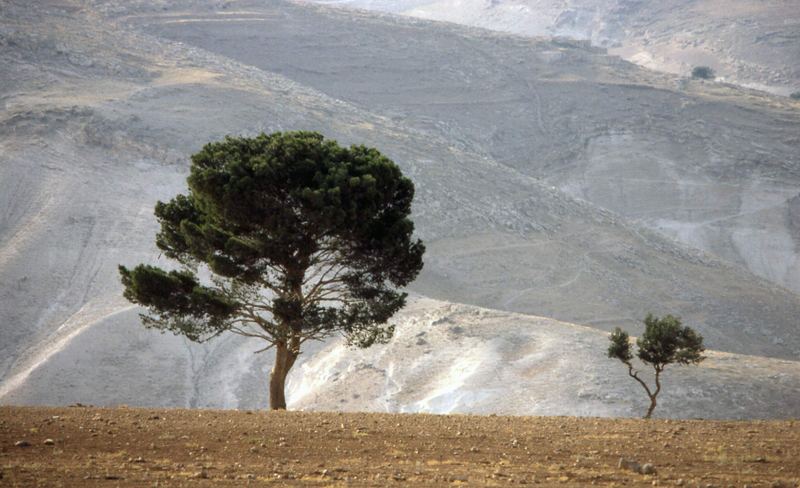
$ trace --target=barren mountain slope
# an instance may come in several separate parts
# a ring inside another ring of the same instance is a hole
[[[389,12],[434,20],[447,21],[529,36],[562,36],[590,41],[643,66],[687,76],[694,66],[711,66],[723,80],[770,91],[784,95],[800,89],[800,69],[797,64],[800,54],[800,11],[793,0],[752,1],[748,0],[677,0],[657,1],[625,0],[310,0],[319,3],[341,5]]]
[[[125,7],[124,22],[147,27],[148,32],[194,45],[287,77],[422,130],[432,131],[514,169],[556,185],[572,195],[611,210],[692,246],[718,255],[776,283],[800,292],[800,102],[760,96],[746,90],[661,76],[573,42],[529,40],[460,27],[328,9],[312,9],[262,1],[236,3],[236,9],[195,2],[171,3],[167,10]]]
[[[139,330],[134,310],[121,300],[115,264],[158,260],[152,241],[156,226],[151,214],[154,201],[182,191],[188,156],[206,142],[226,135],[283,129],[316,129],[345,142],[361,142],[376,146],[396,160],[418,185],[415,216],[419,232],[429,245],[425,271],[413,288],[430,296],[610,327],[621,324],[635,329],[645,311],[678,313],[707,336],[708,347],[729,351],[795,358],[800,348],[795,319],[800,315],[799,296],[717,259],[686,249],[550,187],[507,165],[496,164],[479,146],[409,115],[398,121],[292,82],[286,78],[194,47],[138,33],[74,1],[4,2],[0,26],[1,97],[4,109],[0,117],[0,194],[7,205],[0,221],[0,398],[63,401],[72,384],[85,401],[112,402],[118,398],[159,399],[174,405],[234,405],[259,392],[254,388],[226,391],[223,399],[205,389],[205,379],[251,371],[253,381],[263,381],[262,363],[248,363],[253,345],[232,341],[200,347]],[[273,4],[273,15],[289,18],[304,11],[285,4]],[[492,45],[500,38],[490,36],[481,42]],[[384,19],[384,28],[403,21]],[[446,40],[453,34],[444,29],[438,33]],[[563,47],[581,57],[581,48]],[[49,376],[57,365],[58,379]]]

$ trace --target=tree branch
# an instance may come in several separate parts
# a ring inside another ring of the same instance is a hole
[[[628,366],[628,374],[638,382],[640,383],[647,393],[651,399],[653,395],[648,385],[638,376],[638,371],[634,370],[632,365],[629,361],[624,363]]]
[[[253,352],[255,353],[253,354],[258,354],[266,351],[273,347],[275,347],[276,344],[274,342],[272,343],[271,343],[266,347]]]

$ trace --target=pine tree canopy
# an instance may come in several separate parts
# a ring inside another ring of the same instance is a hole
[[[345,148],[315,132],[287,132],[251,137],[231,137],[207,145],[191,158],[188,193],[156,205],[155,214],[162,227],[156,238],[157,247],[178,265],[170,271],[147,265],[120,268],[126,298],[147,308],[144,324],[201,341],[227,331],[260,338],[298,354],[300,344],[341,331],[350,343],[363,347],[390,339],[393,331],[387,320],[405,304],[406,294],[396,290],[410,283],[422,268],[423,243],[412,238],[414,227],[409,217],[415,187],[393,162],[375,149],[359,145]]]

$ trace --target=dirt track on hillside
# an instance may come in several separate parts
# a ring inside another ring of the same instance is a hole
[[[525,484],[569,486],[758,486],[797,486],[800,479],[800,421],[746,422],[638,420],[550,417],[453,416],[189,410],[0,407],[0,486],[231,486],[272,484],[290,486],[372,486],[463,485],[498,486]],[[654,465],[654,475],[639,474],[618,466],[620,457]]]

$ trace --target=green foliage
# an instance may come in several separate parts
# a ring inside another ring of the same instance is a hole
[[[693,68],[693,69],[691,74],[692,78],[698,79],[713,80],[715,77],[715,73],[713,69],[707,66],[697,66]]]
[[[689,327],[682,327],[680,319],[671,315],[667,315],[660,319],[649,313],[644,321],[645,325],[645,332],[637,340],[638,351],[637,356],[640,360],[657,368],[663,369],[667,364],[697,364],[705,358],[701,355],[704,350],[702,337]]]
[[[631,350],[629,339],[629,334],[618,327],[611,333],[610,338],[611,343],[609,346],[607,354],[609,358],[616,358],[623,362],[629,362],[633,356]]]
[[[225,296],[212,289],[200,285],[196,278],[190,273],[179,271],[168,272],[152,266],[140,265],[131,270],[121,266],[119,268],[125,290],[123,294],[128,300],[171,315],[172,319],[172,330],[179,332],[195,341],[201,341],[203,336],[213,336],[224,330],[226,319],[236,312],[236,305]],[[144,323],[149,327],[163,328],[149,316],[142,316]]]
[[[154,212],[162,227],[155,242],[165,256],[177,262],[181,270],[168,272],[152,266],[140,265],[131,270],[120,266],[125,298],[148,308],[145,324],[201,341],[227,330],[261,338],[278,345],[320,338],[341,331],[352,344],[366,346],[390,339],[393,329],[386,321],[405,304],[406,294],[395,289],[410,284],[422,267],[423,243],[412,239],[414,227],[409,217],[415,188],[394,163],[375,149],[359,145],[345,148],[315,132],[286,132],[252,137],[231,137],[209,144],[191,158],[188,193],[157,204]],[[211,283],[201,284],[200,276],[211,276]]]
[[[796,100],[800,100],[800,91],[797,91],[790,94],[790,98]]]

